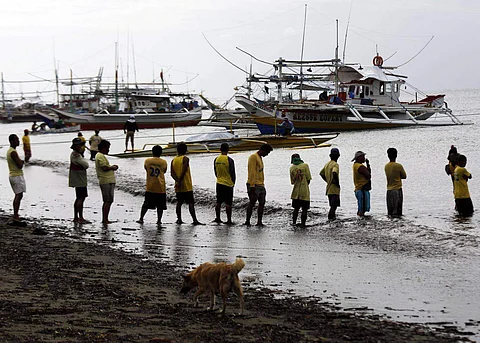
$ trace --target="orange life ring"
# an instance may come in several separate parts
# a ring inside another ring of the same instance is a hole
[[[379,55],[378,55],[373,58],[373,65],[376,66],[382,66],[383,64],[383,58]]]

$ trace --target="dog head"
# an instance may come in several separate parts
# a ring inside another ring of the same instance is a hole
[[[192,274],[186,274],[188,275],[183,275],[183,283],[180,293],[185,294],[186,294],[193,289],[194,289],[197,287],[197,283],[195,279],[190,275]]]

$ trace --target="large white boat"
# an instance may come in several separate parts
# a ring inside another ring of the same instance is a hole
[[[280,126],[286,117],[293,123],[296,132],[303,133],[384,128],[408,126],[426,126],[463,124],[450,110],[444,100],[445,95],[427,95],[416,101],[404,102],[400,100],[402,88],[407,77],[393,73],[393,68],[383,67],[383,59],[378,55],[373,58],[373,66],[363,66],[359,64],[342,64],[339,59],[316,61],[290,61],[280,58],[274,63],[275,75],[251,75],[247,81],[275,85],[270,88],[265,87],[265,94],[269,97],[264,101],[245,95],[236,95],[236,101],[252,114],[254,120],[262,134],[271,134],[281,131]]]

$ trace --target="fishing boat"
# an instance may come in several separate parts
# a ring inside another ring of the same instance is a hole
[[[140,129],[173,127],[171,125],[180,126],[190,126],[197,125],[200,121],[202,116],[201,111],[191,112],[185,109],[175,112],[150,112],[144,111],[133,113],[124,112],[122,113],[110,113],[106,110],[93,114],[89,113],[77,114],[71,113],[55,108],[50,108],[51,111],[63,120],[66,125],[80,125],[81,130],[110,130],[123,129],[125,122],[133,115]],[[54,116],[37,111],[35,112],[44,120],[50,120]]]
[[[280,58],[273,63],[275,73],[271,75],[250,75],[247,81],[263,84],[265,91],[264,97],[269,96],[264,101],[241,94],[236,96],[236,101],[250,113],[262,134],[272,134],[278,132],[280,124],[287,118],[293,123],[296,132],[303,133],[387,128],[411,126],[431,126],[463,124],[448,107],[443,94],[424,96],[421,100],[408,102],[401,101],[401,91],[405,86],[407,77],[393,72],[395,68],[383,66],[383,58],[379,54],[373,58],[373,66],[363,66],[359,64],[344,64],[338,59],[311,61],[293,61]],[[268,88],[269,83],[275,86]]]
[[[338,133],[306,135],[292,135],[288,136],[272,135],[258,135],[247,137],[240,137],[228,132],[215,132],[197,135],[187,138],[183,143],[187,144],[189,154],[216,153],[220,153],[220,147],[222,143],[228,143],[230,147],[229,152],[238,152],[258,149],[262,144],[269,144],[274,148],[295,148],[299,149],[324,147],[329,146],[326,142],[337,137]],[[112,156],[123,158],[144,157],[152,156],[151,147],[158,144],[145,144],[143,149],[137,151],[112,154]],[[181,142],[172,142],[164,146],[162,156],[173,156],[177,155],[177,144]]]

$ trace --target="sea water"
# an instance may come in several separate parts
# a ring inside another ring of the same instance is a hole
[[[22,203],[21,214],[45,219],[62,225],[68,234],[88,240],[115,242],[110,244],[154,258],[164,259],[187,268],[205,261],[232,260],[238,255],[246,257],[247,266],[242,273],[251,283],[305,296],[316,296],[345,307],[362,308],[400,320],[427,322],[447,321],[478,334],[478,313],[480,272],[478,266],[480,259],[480,214],[476,213],[470,218],[459,218],[455,213],[451,179],[444,172],[448,150],[452,144],[469,159],[466,168],[474,175],[469,184],[473,204],[480,206],[480,159],[478,146],[480,118],[472,114],[480,114],[480,105],[476,100],[480,94],[478,90],[446,91],[449,106],[462,120],[471,121],[474,125],[343,132],[329,143],[340,150],[341,206],[338,210],[338,222],[327,222],[328,203],[325,194],[325,184],[318,174],[329,158],[329,148],[309,149],[276,149],[264,159],[267,202],[264,228],[208,225],[199,227],[174,225],[174,204],[169,204],[161,231],[149,223],[142,227],[135,223],[143,198],[144,180],[143,159],[129,159],[109,158],[112,164],[118,164],[116,199],[110,216],[121,220],[106,229],[99,224],[101,199],[92,162],[89,172],[89,197],[86,201],[85,217],[96,221],[79,230],[70,223],[74,191],[67,187],[70,144],[76,133],[32,135],[32,163],[26,167],[27,192]],[[307,228],[302,230],[290,225],[291,212],[289,171],[290,155],[297,152],[309,164],[313,179],[310,185],[312,206]],[[214,218],[215,182],[213,171],[213,155],[190,156],[199,221],[209,222]],[[408,178],[403,182],[404,202],[404,218],[392,220],[386,216],[384,165],[388,162],[386,151],[391,146],[398,150],[398,162],[404,165]],[[357,150],[364,150],[372,168],[371,210],[369,219],[356,219],[356,201],[353,193],[352,158]],[[246,188],[247,160],[252,151],[231,154],[236,163],[237,181],[235,188],[234,221],[243,222],[247,200]],[[170,129],[142,130],[135,137],[137,149],[146,144],[163,144],[174,139]],[[31,124],[0,124],[0,154],[3,158],[8,147],[8,134],[15,133],[20,137]],[[12,194],[8,184],[6,160],[0,170],[0,208],[11,212]],[[111,153],[123,152],[125,147],[123,131],[104,131],[99,134],[112,142]],[[219,130],[209,127],[175,128],[175,140],[179,141],[192,134]],[[167,172],[167,185],[171,200],[173,181]],[[154,215],[149,212],[146,219],[155,222]],[[82,133],[87,139],[94,133],[86,131]],[[189,220],[188,211],[184,207],[184,219]]]

